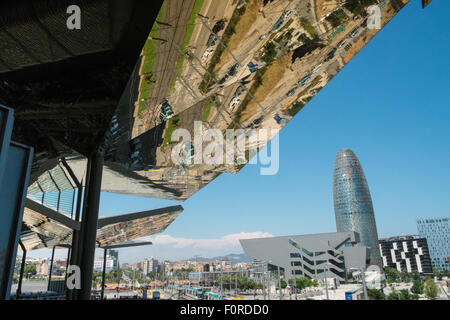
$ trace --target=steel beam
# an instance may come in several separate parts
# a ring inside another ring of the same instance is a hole
[[[87,176],[85,192],[83,204],[83,210],[81,230],[80,245],[78,249],[80,252],[79,257],[80,255],[79,265],[81,273],[81,289],[77,290],[76,295],[76,300],[89,300],[91,295],[92,280],[95,254],[99,206],[101,191],[101,186],[103,167],[103,154],[96,150],[88,159],[87,170]]]

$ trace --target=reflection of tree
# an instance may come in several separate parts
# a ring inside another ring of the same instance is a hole
[[[324,45],[320,39],[315,39],[313,40],[305,41],[305,43],[299,47],[295,49],[292,58],[292,63],[294,63],[298,57],[299,60],[307,54],[319,48],[323,48],[325,46]]]

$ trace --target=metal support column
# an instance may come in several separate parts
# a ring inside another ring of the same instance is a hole
[[[103,265],[102,274],[101,294],[101,300],[105,299],[104,298],[105,279],[106,271],[106,267],[107,253],[107,249],[104,249]]]
[[[81,226],[81,234],[78,248],[80,257],[79,264],[81,275],[81,286],[80,290],[77,290],[76,299],[79,300],[89,300],[91,295],[92,280],[95,254],[98,219],[99,204],[100,200],[103,163],[103,155],[101,152],[97,151],[89,157],[88,162],[86,186],[83,204],[83,212]]]
[[[52,251],[51,261],[50,265],[48,281],[47,291],[51,290],[50,289],[50,286],[52,274],[53,268],[54,256],[55,250],[55,246],[53,246]]]
[[[22,255],[22,259],[20,273],[18,282],[18,286],[16,291],[16,295],[17,299],[18,299],[22,292],[22,285],[24,270],[26,262],[26,253],[27,253],[26,249],[21,240],[19,240],[19,244],[21,248],[23,254]]]
[[[77,178],[73,171],[64,158],[62,158],[61,163],[67,171],[72,180],[75,184],[77,188],[76,210],[75,213],[75,221],[80,221],[81,210],[82,204],[83,194],[83,190],[82,181],[80,182]],[[79,265],[78,259],[79,257],[78,245],[79,241],[80,231],[76,230],[73,230],[72,243],[69,254],[70,259],[67,267],[70,265]],[[74,290],[67,290],[67,296],[66,296],[68,300],[72,300],[74,297]],[[66,279],[67,277],[67,270],[66,272]]]

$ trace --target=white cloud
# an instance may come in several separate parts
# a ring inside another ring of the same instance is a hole
[[[140,247],[135,247],[119,249],[119,259],[121,263],[127,262],[132,263],[139,261],[152,256],[160,260],[169,260],[174,261],[188,258],[192,258],[197,255],[209,258],[235,253],[242,253],[242,249],[239,242],[240,239],[263,238],[275,236],[266,232],[241,232],[232,234],[225,235],[219,238],[203,238],[199,239],[189,238],[174,237],[170,235],[158,235],[150,237],[142,238],[142,240],[147,240],[152,241],[153,245]],[[52,250],[37,250],[32,252],[29,256],[40,257],[50,257]],[[67,251],[61,250],[57,250],[56,255],[64,259]],[[96,257],[102,257],[103,253],[101,250],[96,252]]]
[[[159,235],[147,238],[155,245],[165,245],[170,246],[174,248],[182,248],[209,249],[230,249],[234,247],[240,247],[239,239],[245,239],[258,238],[273,237],[273,235],[269,233],[265,232],[243,232],[239,233],[226,235],[220,238],[209,238],[201,239],[183,238],[179,238],[173,237],[169,235]]]

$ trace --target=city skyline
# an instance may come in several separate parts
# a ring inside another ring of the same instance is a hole
[[[355,151],[363,164],[370,185],[380,238],[402,234],[417,234],[416,219],[422,217],[448,216],[450,209],[449,192],[450,170],[441,164],[450,161],[450,152],[445,146],[450,137],[447,122],[449,111],[445,106],[450,99],[445,80],[450,70],[447,54],[449,45],[440,40],[449,35],[450,23],[444,14],[449,3],[437,2],[422,12],[417,6],[409,5],[347,66],[310,103],[280,134],[280,173],[272,177],[259,176],[259,166],[246,166],[236,175],[221,175],[206,188],[184,203],[185,211],[162,235],[178,239],[159,248],[155,245],[148,248],[134,249],[135,254],[158,257],[158,252],[174,255],[184,253],[187,257],[196,255],[197,249],[176,248],[174,244],[187,239],[192,243],[212,240],[227,244],[228,235],[253,232],[267,233],[271,235],[300,234],[335,231],[332,191],[332,173],[335,154],[341,148],[348,147]],[[150,199],[103,193],[101,205],[101,215],[109,215],[155,208],[178,202]],[[435,48],[433,59],[423,59],[431,45]],[[352,127],[352,130],[338,130],[341,125]],[[424,80],[430,85],[423,91]],[[426,30],[441,30],[437,34]],[[415,64],[415,73],[410,69]],[[396,74],[395,78],[385,75]]]

